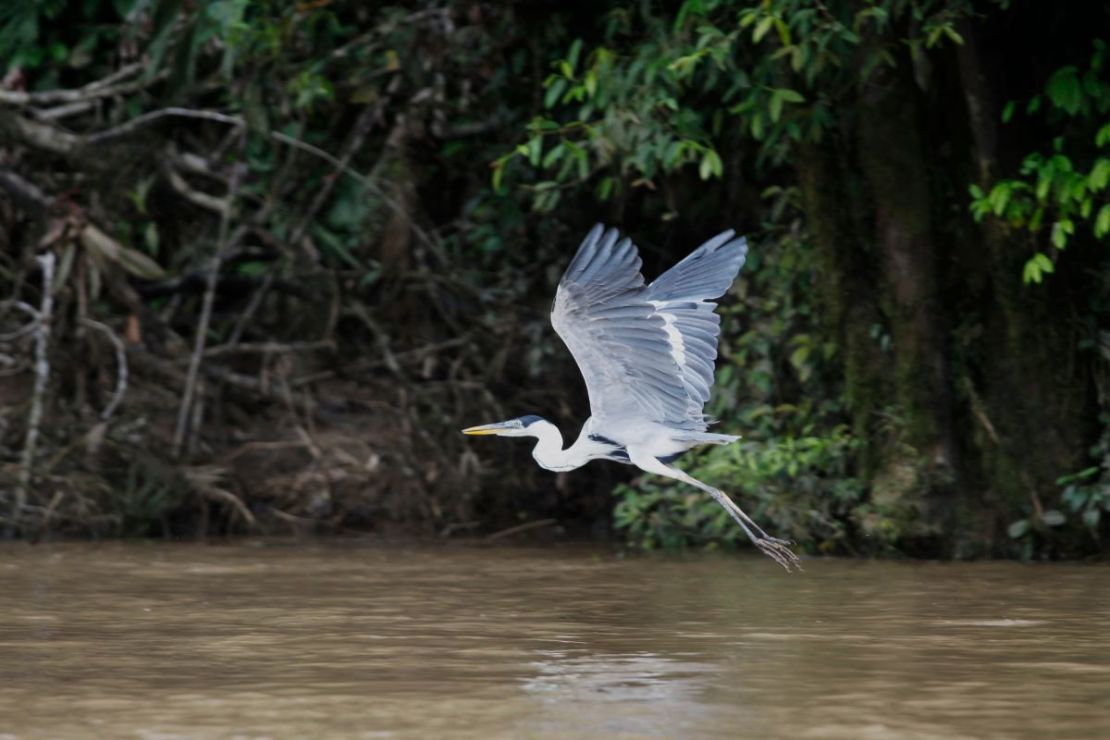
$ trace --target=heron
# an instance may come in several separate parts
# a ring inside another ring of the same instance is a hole
[[[551,315],[552,326],[569,349],[585,380],[591,412],[575,442],[565,449],[558,426],[535,414],[462,429],[463,434],[536,438],[533,457],[543,469],[560,472],[576,469],[596,459],[634,465],[641,470],[685,483],[707,493],[726,510],[756,547],[786,569],[801,568],[789,541],[767,535],[724,491],[699,481],[671,463],[694,446],[732,444],[740,436],[707,432],[709,421],[703,411],[713,385],[720,326],[715,301],[729,289],[747,257],[747,240],[729,229],[711,238],[652,282],[645,283],[637,247],[617,230],[598,224],[587,234],[558,284]]]

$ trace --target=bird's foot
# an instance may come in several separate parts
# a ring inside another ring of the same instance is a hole
[[[753,541],[759,550],[771,558],[789,572],[793,570],[802,571],[801,561],[789,546],[794,544],[790,541],[768,536]]]

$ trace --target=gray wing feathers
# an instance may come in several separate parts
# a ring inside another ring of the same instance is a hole
[[[735,238],[734,230],[727,230],[707,241],[653,282],[648,288],[652,301],[702,301],[720,297],[728,290],[744,262],[747,254],[747,243],[744,237]]]
[[[635,246],[629,238],[619,239],[619,232],[615,229],[605,230],[599,223],[587,235],[563,277],[561,284],[573,284],[586,290],[593,301],[598,302],[606,297],[631,289],[641,287],[645,281],[639,271],[642,263]]]
[[[640,272],[641,261],[631,239],[620,237],[619,231],[598,225],[589,232],[560,282],[552,314],[552,324],[567,345],[584,375],[594,418],[639,418],[666,423],[675,428],[702,432],[707,427],[701,410],[710,393],[720,322],[709,299],[723,295],[742,264],[746,250],[744,239],[733,239],[731,230],[713,238],[647,287]]]
[[[735,279],[746,258],[747,244],[743,237],[735,238],[735,231],[728,230],[710,239],[649,285],[645,291],[658,312],[678,336],[671,341],[676,362],[681,368],[684,385],[700,410],[709,397],[714,378],[714,366],[717,355],[720,319],[716,313],[714,299],[724,294]]]

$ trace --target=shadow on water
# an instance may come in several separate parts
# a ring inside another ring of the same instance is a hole
[[[811,561],[803,574],[787,576],[768,560],[707,555],[621,558],[606,550],[438,547],[393,549],[249,543],[219,546],[74,544],[0,548],[0,732],[16,736],[249,736],[486,737],[810,737],[833,738],[1110,737],[1110,568],[1104,566]]]

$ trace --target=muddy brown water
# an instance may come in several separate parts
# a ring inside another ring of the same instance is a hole
[[[719,555],[632,556],[591,548],[431,547],[244,543],[232,545],[82,544],[0,546],[0,737],[409,737],[516,738],[609,737],[908,738],[1110,738],[1110,567],[1103,565],[954,564],[809,560],[802,574],[788,575],[763,558]]]

